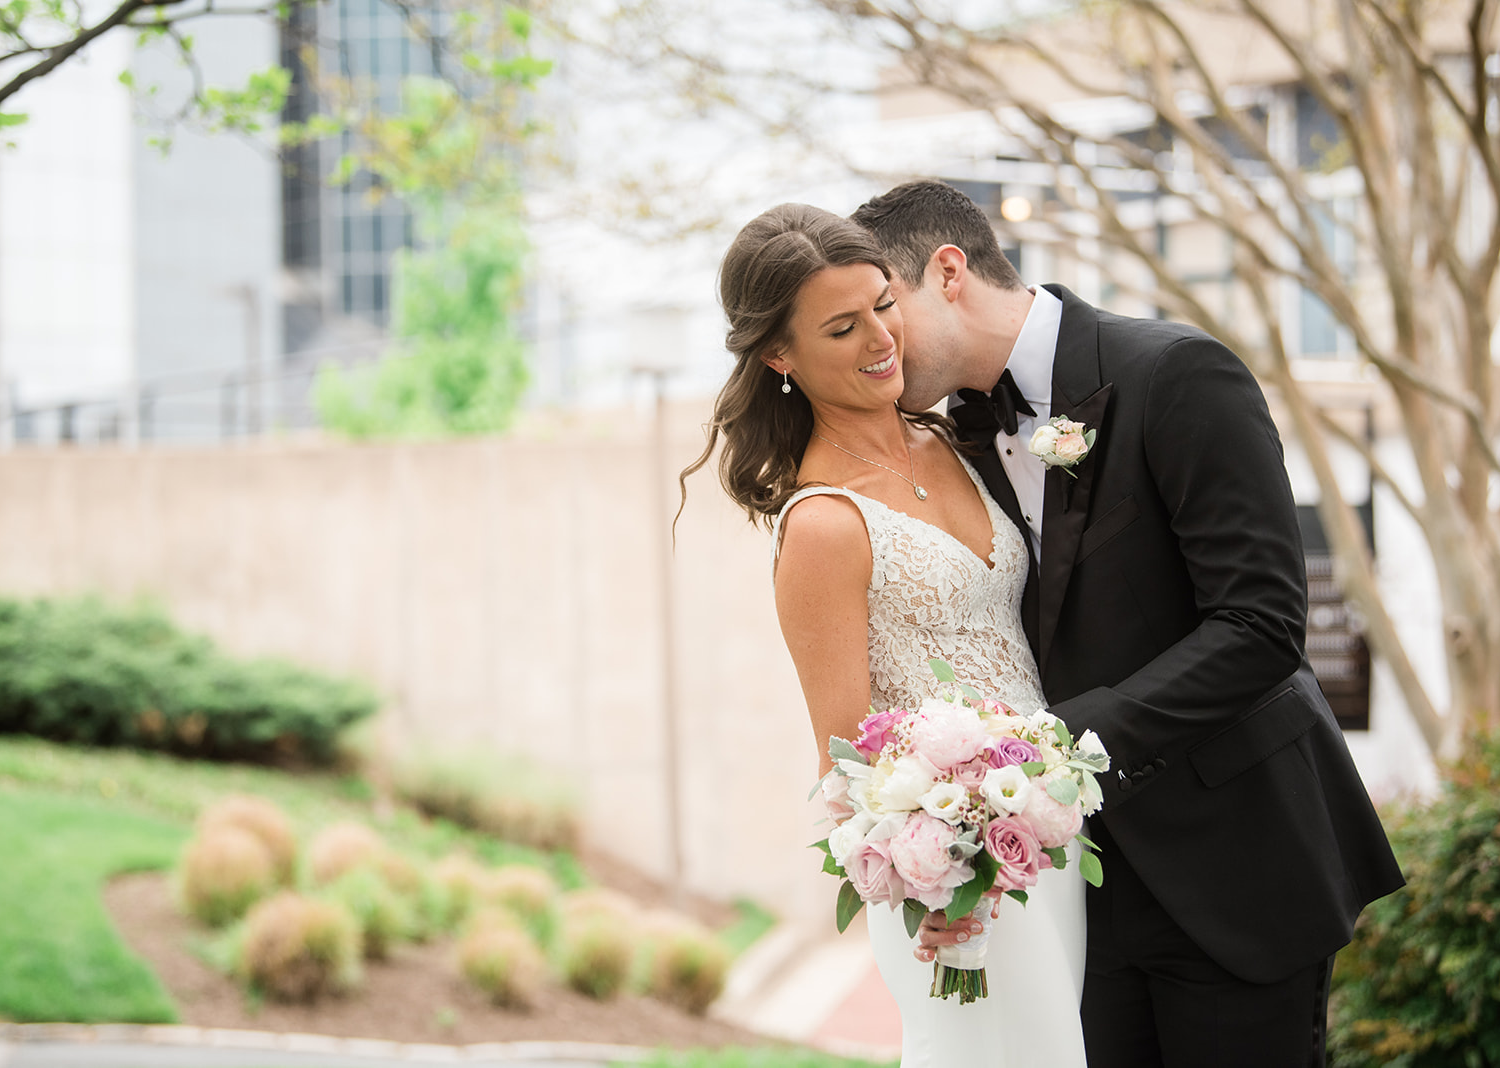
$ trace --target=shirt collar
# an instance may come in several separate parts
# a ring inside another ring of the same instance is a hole
[[[1034,298],[1006,364],[1023,395],[1033,406],[1042,406],[1050,409],[1053,367],[1062,316],[1062,301],[1042,286],[1030,287]]]

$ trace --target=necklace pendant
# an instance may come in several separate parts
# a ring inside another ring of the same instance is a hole
[[[915,495],[920,500],[926,500],[928,496],[928,492],[923,487],[918,485],[919,486],[914,486]]]

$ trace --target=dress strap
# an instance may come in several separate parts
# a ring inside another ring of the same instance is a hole
[[[858,494],[840,487],[824,486],[810,486],[796,492],[783,506],[774,519],[772,531],[772,571],[773,577],[779,558],[782,536],[782,522],[791,509],[803,500],[813,496],[824,495],[840,496],[850,500],[859,510],[868,532],[869,519],[864,506],[865,499]]]

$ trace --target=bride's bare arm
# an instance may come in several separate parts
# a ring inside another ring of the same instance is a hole
[[[867,589],[871,578],[872,558],[868,535],[857,507],[846,498],[822,494],[799,501],[781,522],[782,543],[776,573],[776,605],[782,632],[797,671],[820,752],[819,775],[824,774],[833,766],[826,749],[831,734],[853,740],[869,706]]]

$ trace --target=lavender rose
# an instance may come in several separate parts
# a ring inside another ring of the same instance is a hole
[[[994,885],[997,890],[1019,890],[1036,884],[1040,870],[1046,858],[1038,841],[1022,818],[1009,817],[992,819],[987,826],[983,843],[986,850],[1000,865]]]
[[[930,909],[945,908],[952,899],[953,889],[973,877],[969,863],[954,860],[949,849],[957,840],[957,831],[944,821],[923,813],[909,818],[901,829],[889,842],[890,858],[896,871],[906,883],[907,896],[915,898]]]
[[[994,755],[992,759],[995,767],[1001,767],[1039,761],[1041,757],[1037,748],[1031,743],[1021,738],[1001,738],[992,743]]]

